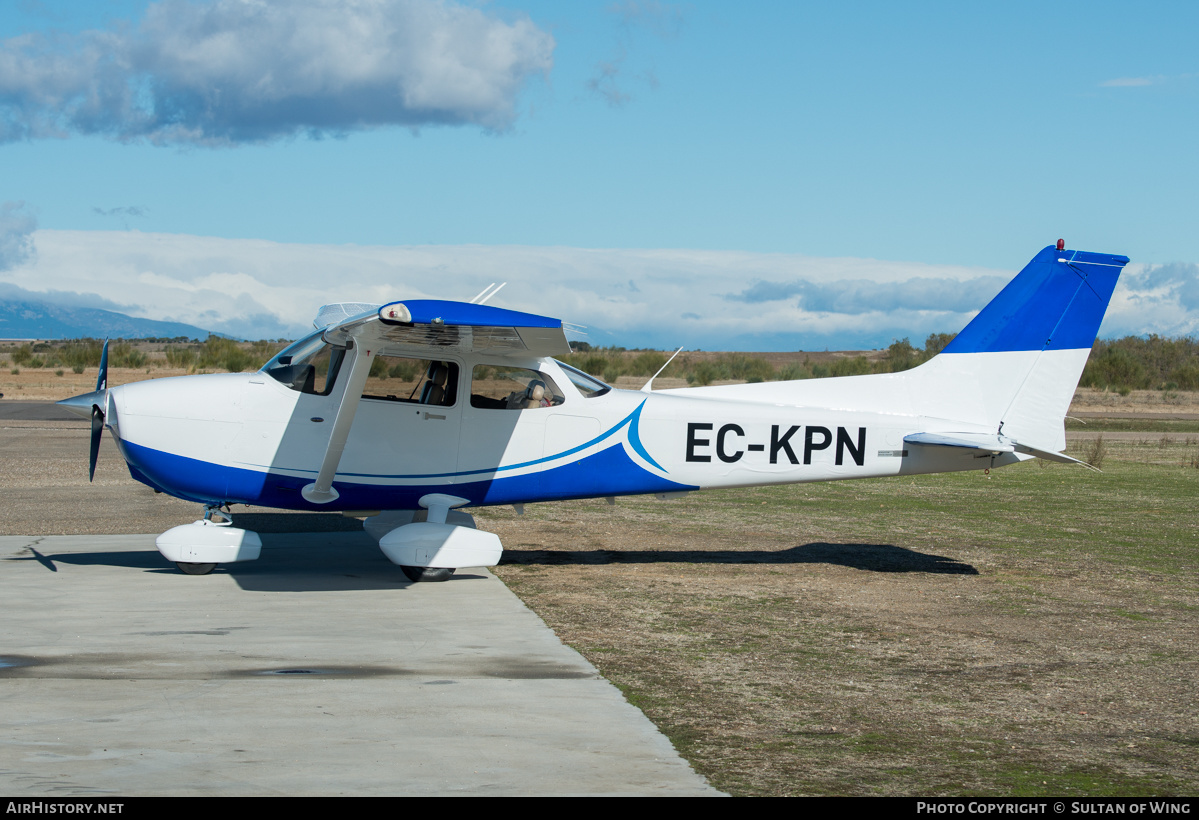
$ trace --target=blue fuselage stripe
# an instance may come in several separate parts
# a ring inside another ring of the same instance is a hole
[[[327,505],[315,505],[304,500],[299,491],[312,480],[308,478],[216,464],[180,456],[125,441],[121,445],[133,478],[178,497],[203,503],[241,503],[300,510],[386,509],[417,509],[419,497],[434,492],[449,492],[469,499],[472,505],[523,503],[574,498],[695,490],[696,486],[677,483],[649,472],[630,459],[622,442],[578,460],[536,472],[464,482],[403,485],[350,481],[333,481],[340,498]]]

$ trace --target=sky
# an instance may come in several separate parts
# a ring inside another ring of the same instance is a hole
[[[584,339],[599,344],[741,350],[869,348],[961,328],[1038,250],[1062,237],[1070,247],[1131,257],[1101,334],[1199,334],[1199,164],[1194,147],[1199,104],[1199,5],[1192,3],[891,3],[437,2],[433,0],[13,0],[0,5],[0,295],[33,294],[257,338],[298,335],[323,303],[421,298],[469,299],[494,280],[509,282],[491,304],[550,315],[586,327]]]

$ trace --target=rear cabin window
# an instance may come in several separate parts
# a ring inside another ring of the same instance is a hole
[[[486,409],[511,410],[535,409],[560,405],[565,401],[564,395],[549,375],[530,369],[480,365],[473,368],[470,401],[472,407]]]
[[[571,366],[555,360],[567,377],[585,398],[592,398],[606,394],[611,391],[611,387],[598,379]]]
[[[450,407],[456,403],[460,369],[458,363],[387,356],[375,356],[363,393],[364,399],[404,402]]]

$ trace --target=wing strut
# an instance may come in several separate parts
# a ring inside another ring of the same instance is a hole
[[[354,339],[354,358],[332,429],[327,449],[315,482],[302,488],[301,493],[306,500],[315,504],[325,504],[337,499],[340,495],[332,485],[352,424],[376,351],[362,346],[361,341]]]

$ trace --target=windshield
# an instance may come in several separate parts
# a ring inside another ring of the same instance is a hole
[[[344,357],[345,349],[332,347],[323,338],[323,331],[318,330],[287,347],[266,363],[261,370],[291,389],[306,393],[329,395]]]
[[[262,371],[266,372],[276,367],[289,365],[304,357],[304,352],[321,347],[324,343],[322,336],[323,331],[318,330],[294,342],[279,352],[262,367]]]

